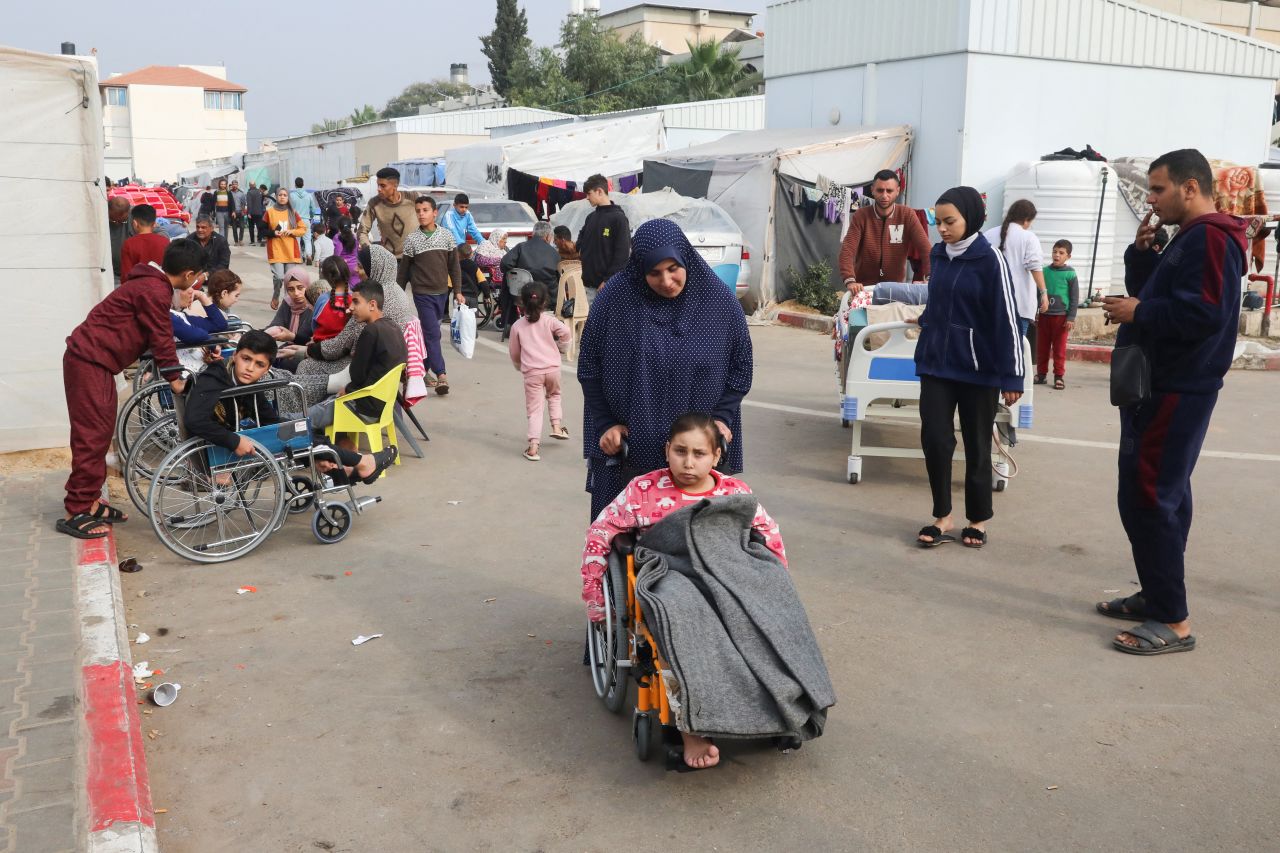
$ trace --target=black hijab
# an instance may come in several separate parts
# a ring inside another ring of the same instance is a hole
[[[986,219],[985,201],[976,189],[966,186],[959,186],[946,190],[937,200],[936,205],[949,204],[955,206],[966,222],[966,231],[961,239],[966,239],[979,232]]]

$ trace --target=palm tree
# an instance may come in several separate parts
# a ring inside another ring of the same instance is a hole
[[[366,104],[362,107],[352,111],[349,120],[351,127],[376,121],[380,118],[378,112],[372,105]]]
[[[331,132],[342,130],[349,126],[350,120],[346,118],[337,119],[325,118],[322,123],[312,123],[311,130],[312,133]]]
[[[675,74],[677,90],[686,101],[710,100],[735,97],[751,94],[763,79],[759,73],[747,71],[738,61],[739,48],[726,48],[723,43],[713,40],[699,43],[686,42],[690,55],[687,61],[673,68]]]

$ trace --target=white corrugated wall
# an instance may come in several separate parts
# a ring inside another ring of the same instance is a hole
[[[802,73],[961,51],[1187,71],[1246,77],[1280,79],[1280,50],[1266,44],[1144,6],[1128,0],[844,0],[782,0],[769,5],[768,79]]]

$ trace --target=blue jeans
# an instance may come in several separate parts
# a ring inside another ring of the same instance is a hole
[[[414,301],[421,324],[427,351],[426,367],[437,376],[445,374],[446,368],[442,348],[441,322],[448,317],[448,305],[449,293],[436,295],[414,294]]]

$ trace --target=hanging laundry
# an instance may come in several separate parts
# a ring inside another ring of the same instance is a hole
[[[618,182],[618,187],[619,191],[625,194],[633,193],[639,186],[641,177],[637,174],[631,174],[619,177]]]

